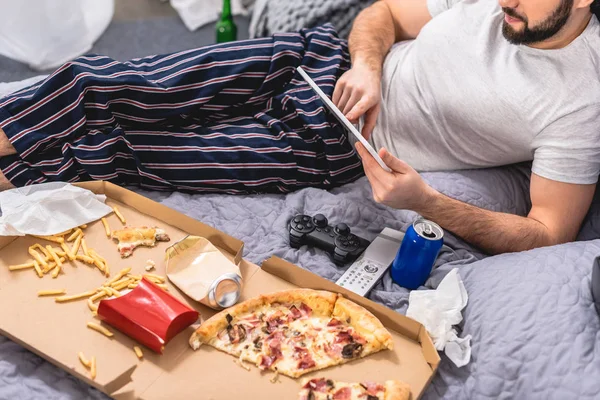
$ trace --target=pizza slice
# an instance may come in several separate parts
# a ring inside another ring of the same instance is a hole
[[[171,240],[164,230],[157,228],[140,227],[142,228],[127,228],[120,230],[113,231],[112,238],[118,242],[117,248],[122,258],[126,258],[132,255],[134,248],[141,246],[154,247],[156,243],[162,241],[166,242]]]
[[[356,383],[340,382],[329,379],[321,378],[316,378],[308,380],[304,380],[301,391],[299,393],[298,400],[410,400],[410,386],[400,381],[393,380],[389,380],[382,384],[371,382]]]
[[[372,354],[381,350],[393,348],[392,337],[375,316],[362,307],[334,293],[307,289],[294,289],[252,298],[215,315],[203,323],[190,338],[190,345],[197,350],[201,344],[206,344],[246,361],[253,363],[260,369],[277,371],[292,378],[296,378],[309,372],[348,362]]]

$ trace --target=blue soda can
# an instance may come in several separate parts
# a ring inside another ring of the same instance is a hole
[[[433,266],[443,244],[443,231],[441,227],[435,223],[431,221],[419,218],[407,229],[400,248],[392,265],[391,272],[393,281],[402,287],[413,290],[423,285],[429,276]]]

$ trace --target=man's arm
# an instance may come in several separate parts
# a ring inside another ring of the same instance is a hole
[[[581,185],[556,182],[532,173],[530,189],[532,208],[527,217],[485,210],[448,197],[438,192],[426,184],[417,172],[405,163],[394,157],[384,149],[380,150],[380,155],[386,164],[392,169],[391,173],[384,171],[363,147],[358,143],[357,148],[362,158],[367,176],[371,183],[375,200],[392,207],[412,210],[429,219],[474,245],[491,254],[522,251],[538,247],[553,245],[575,240],[583,220],[591,204],[596,185]]]
[[[427,6],[426,0],[379,0],[359,14],[354,22],[349,38],[349,46],[352,63],[352,68],[342,76],[336,85],[332,98],[333,103],[352,121],[358,120],[361,116],[365,114],[365,126],[363,130],[363,135],[368,138],[374,126],[379,110],[379,104],[381,93],[381,76],[384,59],[394,43],[402,40],[413,39],[417,36],[421,29],[431,18]]]

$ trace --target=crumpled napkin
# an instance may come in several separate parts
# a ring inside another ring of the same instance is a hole
[[[438,351],[444,350],[449,359],[459,368],[469,363],[471,355],[470,334],[463,338],[459,338],[453,326],[461,322],[462,318],[461,310],[465,307],[468,301],[468,295],[456,267],[446,275],[446,276],[435,290],[414,290],[410,292],[408,309],[406,315],[424,325],[433,340],[435,346]]]
[[[27,234],[38,235],[53,235],[97,220],[112,212],[111,208],[105,204],[106,196],[102,195],[97,195],[90,191],[67,183],[57,182],[46,183],[8,190],[0,193],[0,207],[2,214],[0,218],[0,236],[23,236]]]

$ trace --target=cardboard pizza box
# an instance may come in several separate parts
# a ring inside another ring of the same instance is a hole
[[[205,345],[195,352],[187,341],[197,325],[190,327],[174,338],[160,355],[144,347],[144,360],[138,360],[132,349],[136,342],[110,327],[115,336],[108,338],[86,327],[87,322],[101,323],[90,313],[85,300],[58,304],[50,297],[37,298],[37,290],[66,289],[68,294],[80,293],[100,286],[107,279],[97,270],[81,263],[64,265],[65,273],[53,280],[48,274],[41,279],[31,270],[9,272],[8,265],[19,264],[30,259],[26,249],[34,243],[49,244],[31,237],[0,238],[0,305],[0,333],[8,337],[54,364],[118,400],[141,399],[236,399],[243,398],[296,399],[300,381],[280,375],[272,384],[273,373],[260,371],[252,365],[249,372],[235,363],[233,357]],[[120,259],[115,243],[108,239],[100,222],[90,223],[85,231],[87,244],[106,259],[113,274],[129,266],[136,275],[145,273],[146,260],[151,259],[157,264],[153,274],[165,276],[164,251],[172,243],[190,234],[206,237],[240,267],[244,283],[241,300],[277,290],[298,287],[321,289],[338,292],[373,312],[391,332],[396,347],[347,364],[308,374],[304,377],[324,376],[333,379],[349,381],[398,379],[410,384],[413,398],[419,398],[435,373],[440,359],[423,326],[415,321],[351,292],[284,260],[274,257],[264,262],[261,268],[242,258],[243,242],[187,216],[130,191],[107,182],[86,182],[77,185],[107,196],[107,205],[118,205],[129,226],[159,226],[171,236],[171,243],[160,243],[154,248],[140,248],[128,259]],[[216,312],[194,301],[167,282],[169,292],[201,313],[204,320]],[[79,363],[76,354],[81,351],[88,357],[95,356],[97,360],[97,378],[91,381],[88,370]],[[112,214],[107,219],[112,230],[120,229],[124,225]]]

